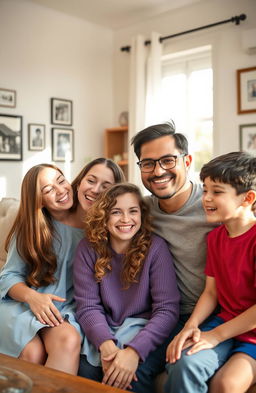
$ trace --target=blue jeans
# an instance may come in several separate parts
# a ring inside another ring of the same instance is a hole
[[[208,390],[208,381],[213,375],[226,361],[229,357],[233,344],[233,340],[229,339],[221,343],[217,346],[211,349],[202,350],[192,355],[186,355],[187,349],[183,350],[181,358],[176,363],[167,365],[166,367],[168,374],[168,379],[165,385],[165,393],[206,393]],[[210,330],[222,323],[219,317],[214,317],[209,321],[201,326],[201,330],[206,331]]]
[[[138,380],[137,382],[133,381],[131,384],[132,388],[131,391],[138,393],[155,393],[154,385],[154,381],[155,377],[165,369],[166,349],[169,343],[173,336],[173,334],[166,339],[164,343],[155,350],[150,353],[144,362],[140,363],[136,372]],[[101,367],[95,367],[90,364],[87,360],[86,355],[81,355],[80,360],[80,364],[78,374],[80,376],[91,379],[96,381],[101,382],[103,378],[103,373]]]

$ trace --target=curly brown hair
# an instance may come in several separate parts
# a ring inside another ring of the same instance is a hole
[[[149,213],[149,208],[144,199],[138,187],[130,183],[120,183],[112,186],[106,190],[104,192],[89,210],[86,217],[85,226],[86,236],[89,241],[96,252],[98,257],[95,264],[95,279],[99,283],[107,273],[112,270],[111,262],[112,254],[109,244],[109,232],[107,226],[111,209],[115,206],[118,196],[128,193],[135,194],[138,200],[141,211],[141,226],[139,230],[132,239],[129,249],[124,256],[123,267],[121,279],[124,285],[124,289],[128,289],[131,284],[138,282],[138,277],[143,265],[146,256],[151,243],[151,217]]]

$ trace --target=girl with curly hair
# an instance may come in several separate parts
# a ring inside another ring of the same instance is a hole
[[[79,375],[99,381],[123,389],[131,388],[135,392],[153,392],[154,370],[148,370],[146,366],[148,355],[164,342],[177,322],[179,311],[179,297],[172,259],[165,241],[151,232],[149,209],[136,185],[128,183],[122,183],[112,186],[104,192],[87,213],[85,224],[86,237],[80,243],[76,251],[73,268],[75,295],[77,306],[76,317],[86,336],[83,344]]]
[[[16,219],[7,238],[6,245],[8,252],[7,261],[0,274],[0,315],[5,315],[0,325],[0,352],[35,363],[41,364],[73,374],[77,374],[82,339],[83,335],[79,325],[75,319],[75,306],[73,296],[72,261],[75,249],[84,234],[82,229],[84,216],[89,208],[104,189],[115,183],[123,180],[122,170],[112,161],[101,157],[92,161],[84,167],[71,186],[60,169],[50,164],[40,164],[33,167],[26,173],[22,183],[20,205]]]

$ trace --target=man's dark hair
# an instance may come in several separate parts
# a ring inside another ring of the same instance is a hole
[[[203,166],[200,173],[200,178],[203,182],[208,176],[213,181],[219,181],[219,182],[231,185],[236,191],[237,195],[239,195],[250,190],[256,190],[256,157],[255,157],[245,152],[238,151],[240,152],[233,152],[219,156],[213,159]]]
[[[177,149],[178,149],[180,153],[188,154],[188,142],[185,136],[179,133],[175,133],[175,125],[173,121],[172,121],[161,124],[153,125],[148,127],[144,129],[139,132],[132,138],[131,143],[134,147],[134,152],[140,160],[141,151],[141,147],[143,144],[168,135],[173,137],[175,141],[175,145]]]

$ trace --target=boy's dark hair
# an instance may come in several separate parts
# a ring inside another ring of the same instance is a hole
[[[203,166],[200,173],[200,178],[203,183],[206,177],[210,177],[210,180],[217,181],[231,185],[236,191],[237,195],[239,195],[250,190],[256,190],[256,157],[255,157],[245,152],[238,151],[240,152],[233,152],[219,156],[213,159]]]
[[[141,146],[145,143],[152,141],[161,137],[169,135],[174,137],[176,147],[181,153],[188,154],[188,142],[185,136],[179,133],[175,133],[175,125],[173,121],[172,121],[161,124],[153,125],[148,127],[144,129],[139,132],[132,138],[131,143],[134,147],[134,152],[140,160],[141,150]]]

